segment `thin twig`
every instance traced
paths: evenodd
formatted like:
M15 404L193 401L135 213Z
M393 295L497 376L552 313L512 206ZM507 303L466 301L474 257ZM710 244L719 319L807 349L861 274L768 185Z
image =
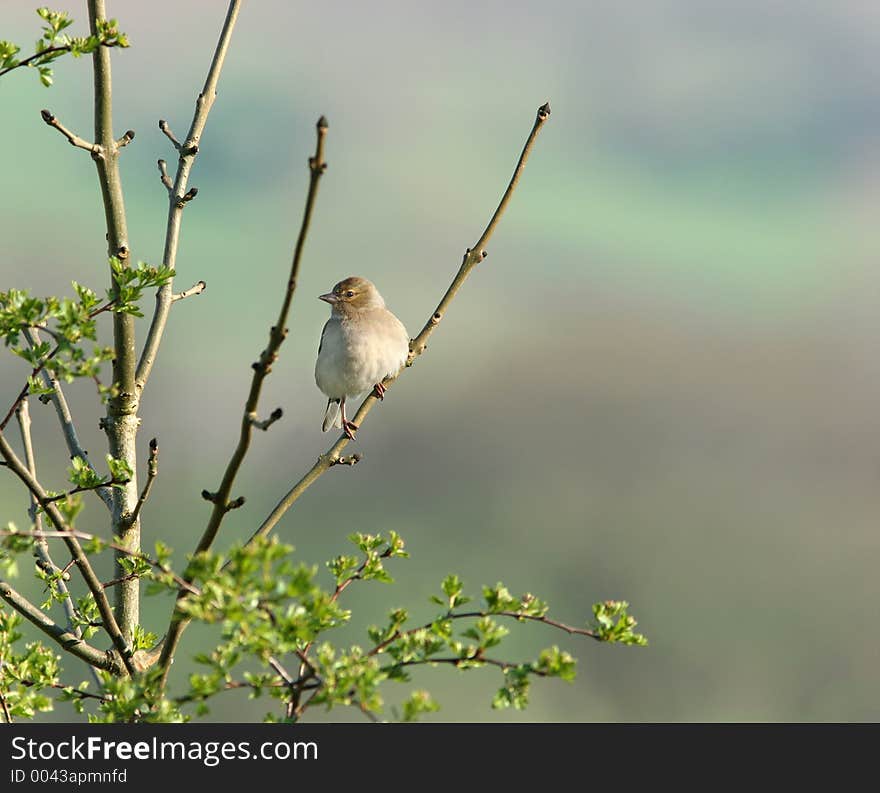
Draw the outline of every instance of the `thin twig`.
M75 425L64 393L58 378L50 370L44 369L40 374L46 386L52 389L49 399L54 405L65 439L66 444L71 457L80 457L88 466L90 470L95 471L89 460L88 453L81 445ZM33 329L25 329L24 335L29 345L33 348L41 343L38 330ZM103 502L109 508L111 503L109 490L99 488L96 492Z
M176 150L180 151L182 147L180 143L174 135L165 119L160 119L158 123L159 128L169 139Z
M66 583L64 575L53 561L45 538L36 537L34 543L35 553L44 570L53 575L58 574L53 582L61 597L61 602L67 618L67 629L81 639L81 630L76 624L76 611ZM23 399L16 413L24 450L24 461L30 474L36 478L36 463L31 434L31 424L28 399ZM29 492L29 516L37 532L42 531L42 515L38 509L38 503L33 494Z
M162 265L174 270L179 241L183 210L178 197L186 196L189 176L199 149L199 144L210 112L216 97L218 83L240 8L243 0L230 0L223 26L203 88L198 98L190 129L184 142L180 145L178 167L174 181L169 190L169 208ZM143 391L156 359L173 300L173 283L171 278L157 290L155 310L136 371L136 387L138 395Z
M518 183L537 136L550 115L549 102L538 109L536 119L522 151L512 177L490 221L475 245L467 250L458 272L438 305L417 337L411 341L407 366L412 365L413 361L425 351L427 341L445 314L450 304L475 266L487 256L485 247L492 236L505 209ZM343 434L333 445L287 493L248 541L248 544L272 531L280 519L311 485L339 460L341 453L349 443L349 438ZM362 403L351 422L360 427L369 412L379 399L372 392ZM382 381L386 389L397 380L401 372Z
M150 494L154 481L158 474L158 446L157 439L153 438L149 443L149 453L147 467L147 478L142 492L130 517L126 518L126 522L133 523L138 519L143 506Z
M582 635L598 641L604 641L596 632L589 629L578 628L551 619L545 616L531 615L509 610L496 612L484 611L456 612L447 614L444 618L450 620L471 618L494 617L503 617L538 622L566 632L571 635ZM372 648L366 655L373 656L384 651L386 647L401 638L423 630L430 629L436 620L404 631L397 630L389 637Z
M176 302L191 296L198 295L205 291L206 287L206 283L204 280L200 280L190 288L179 293L175 293L172 297L172 302Z
M54 128L62 134L68 141L71 145L88 151L92 154L93 158L97 158L103 155L102 147L95 143L88 141L69 130L58 120L56 116L46 109L40 111L43 121L49 126Z
M134 673L131 664L131 651L121 631L99 580L95 573L76 536L72 532L55 504L47 500L47 493L26 468L10 446L1 430L0 432L0 453L7 462L10 468L28 488L51 521L58 530L64 533L64 539L89 590L95 599L106 630L119 653L126 668L130 674Z
M161 181L170 194L173 189L173 184L167 172L167 162L163 159L159 159L157 162Z
M116 145L117 149L121 149L128 145L135 137L135 130L128 130L125 134L116 141Z
M257 361L252 364L253 374L241 421L238 442L226 468L220 486L216 492L203 491L203 497L207 493L214 505L207 525L194 552L194 556L209 549L214 541L224 517L234 503L229 500L234 481L246 455L253 435L254 421L263 384L278 356L278 352L288 332L287 326L288 316L296 288L302 256L321 177L327 168L324 156L324 146L328 123L322 115L316 125L316 145L315 154L309 158L310 182L301 224L292 259L290 274L278 318L270 330L268 342ZM175 608L169 628L168 637L160 663L165 669L166 676L178 642L187 622ZM185 596L181 592L178 601Z
M263 420L258 420L255 415L251 417L251 425L265 432L274 423L282 418L283 414L283 409L279 407L272 411L272 412L268 418Z
M13 722L5 697L1 689L0 692L0 706L2 706L2 710L4 718L4 722L7 724L12 724Z
M106 541L96 535L76 530L50 531L35 531L25 532L0 529L0 536L31 537L35 539L65 539L72 538L85 541L98 541L105 547L121 553L131 558L140 560L170 577L178 587L186 589L192 594L197 596L201 594L201 590L165 565L141 551L134 552L117 543ZM101 586L110 586L118 582L112 581ZM69 565L60 572L65 573L71 565ZM129 575L124 577L128 581Z
M46 503L51 503L66 499L68 497L80 493L93 491L115 485L125 485L131 480L127 479L114 479L112 478L93 485L78 486L72 489L56 495L49 496L45 499Z

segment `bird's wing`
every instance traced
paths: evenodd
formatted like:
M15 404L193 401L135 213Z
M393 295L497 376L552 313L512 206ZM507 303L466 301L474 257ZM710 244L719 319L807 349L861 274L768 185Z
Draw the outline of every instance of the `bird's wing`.
M322 348L325 335L332 318L327 320L322 330L321 337L319 342L318 353L320 355Z

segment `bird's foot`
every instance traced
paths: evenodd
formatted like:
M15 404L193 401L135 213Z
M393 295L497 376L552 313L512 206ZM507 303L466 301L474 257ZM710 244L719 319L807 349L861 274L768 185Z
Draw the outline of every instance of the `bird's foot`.
M384 396L387 390L383 383L380 382L375 384L373 391L374 396L375 396L380 400L384 400Z
M343 431L346 437L353 441L357 438L355 438L355 432L360 428L352 422L346 420L343 423Z

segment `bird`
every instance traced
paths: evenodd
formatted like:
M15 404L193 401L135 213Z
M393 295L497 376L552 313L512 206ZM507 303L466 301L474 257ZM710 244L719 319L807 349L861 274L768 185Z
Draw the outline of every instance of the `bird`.
M409 353L410 339L405 326L386 306L383 298L373 283L365 278L352 275L338 282L331 291L317 297L331 305L331 315L322 329L315 368L315 380L318 387L328 398L321 431L340 427L349 439L354 440L357 426L346 418L346 399L354 400L372 389L377 398L384 399L385 390L383 380L398 373L406 362Z

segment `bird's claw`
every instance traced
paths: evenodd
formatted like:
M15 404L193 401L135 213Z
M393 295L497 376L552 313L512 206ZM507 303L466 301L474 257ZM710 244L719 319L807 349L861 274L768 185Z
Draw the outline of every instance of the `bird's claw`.
M360 428L353 423L349 421L345 421L343 424L343 431L346 437L351 440L355 440L355 432Z
M384 400L384 397L386 390L385 386L380 382L374 385L373 394L380 400Z

